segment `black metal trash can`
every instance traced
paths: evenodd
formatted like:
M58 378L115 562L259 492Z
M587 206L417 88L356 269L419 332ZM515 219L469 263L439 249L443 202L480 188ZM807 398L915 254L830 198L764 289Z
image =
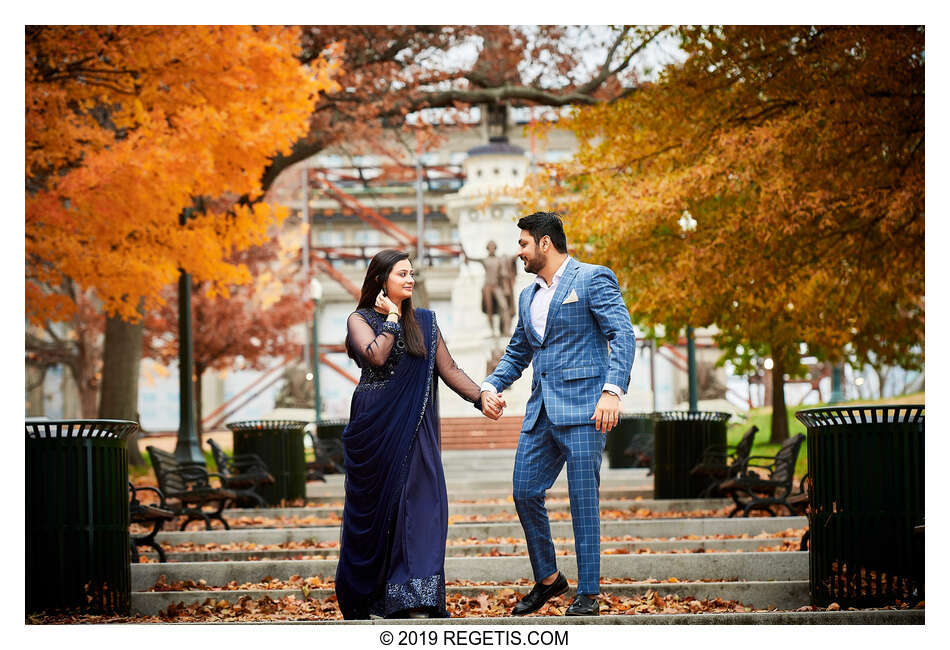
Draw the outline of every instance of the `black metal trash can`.
M924 518L924 405L883 405L879 406L807 409L795 415L807 428L807 446L809 479L809 554L810 592L813 604L826 606L834 602L843 607L869 607L890 605L899 600L914 605L923 598L924 582L923 538L913 530Z
M342 441L342 434L348 424L348 420L341 419L339 420L327 420L319 422L317 429L317 437L323 449L330 457L334 463L341 471L344 466L344 449Z
M234 455L252 453L258 455L264 462L275 480L275 484L260 486L259 493L270 505L279 505L283 502L306 498L306 474L303 436L307 421L283 420L250 420L225 424L232 431L233 441L233 451Z
M625 452L634 440L646 436L653 437L653 418L651 413L643 413L639 414L621 414L620 421L616 427L607 434L606 449L610 468L627 468L636 466L636 459L631 455L626 455Z
M323 420L325 421L320 421L317 427L317 437L320 439L333 439L342 440L342 433L348 424L348 420Z
M709 482L704 476L691 476L690 471L701 459L705 448L711 445L726 446L726 423L732 415L722 412L692 411L669 411L654 413L654 499L699 498Z
M123 420L26 421L25 511L26 537L26 614L44 611L129 615L131 590L127 438L138 429L137 423Z

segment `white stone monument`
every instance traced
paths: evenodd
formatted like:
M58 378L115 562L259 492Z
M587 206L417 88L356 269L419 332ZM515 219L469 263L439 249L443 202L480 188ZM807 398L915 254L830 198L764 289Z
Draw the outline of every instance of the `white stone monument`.
M450 221L458 228L459 240L466 255L474 260L487 258L487 245L491 240L497 245L496 256L509 259L517 254L519 231L516 224L520 217L515 190L522 185L528 172L529 159L521 148L508 144L505 139L493 139L489 144L476 147L469 151L463 163L467 182L457 193L446 197L446 212ZM457 364L478 384L486 377L492 357L504 351L517 320L517 299L522 289L533 281L535 276L525 272L521 261L517 260L513 292L514 314L500 336L496 334L482 308L482 293L485 277L485 267L480 261L463 261L452 291L453 332L445 334L448 346ZM504 395L508 405L504 415L522 415L530 393L531 371L530 366ZM476 413L471 405L458 398L449 388L440 388L440 408L442 417L470 416Z

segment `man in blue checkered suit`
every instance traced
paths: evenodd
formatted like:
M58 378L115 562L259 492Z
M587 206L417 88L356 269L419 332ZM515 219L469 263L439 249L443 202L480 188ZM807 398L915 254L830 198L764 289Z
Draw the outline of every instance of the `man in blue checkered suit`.
M533 363L532 385L515 459L512 495L523 527L536 586L511 611L521 616L539 610L548 600L567 591L567 581L557 568L544 494L552 486L566 461L578 571L578 592L566 613L574 616L599 614L600 548L599 483L605 436L618 422L621 397L628 386L635 350L635 334L615 274L606 267L581 263L569 256L561 219L554 213L539 212L520 219L519 255L528 272L538 274L537 281L522 291L519 299L517 327L495 371L482 384L482 406L484 414L497 420L503 400L486 399L486 395L503 392L520 376L529 363Z

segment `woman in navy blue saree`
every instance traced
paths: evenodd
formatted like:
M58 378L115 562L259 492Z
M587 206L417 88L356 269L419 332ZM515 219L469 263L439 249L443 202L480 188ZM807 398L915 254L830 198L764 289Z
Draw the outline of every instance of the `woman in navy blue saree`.
M411 295L414 282L407 253L385 249L371 259L357 309L347 320L346 350L362 369L360 381L352 397L350 420L342 435L345 454L345 500L341 533L341 546L335 586L340 608L345 619L424 617L446 617L444 559L448 519L447 495L440 453L437 379L441 377L456 393L480 409L479 387L457 367L444 344L433 311L412 308Z

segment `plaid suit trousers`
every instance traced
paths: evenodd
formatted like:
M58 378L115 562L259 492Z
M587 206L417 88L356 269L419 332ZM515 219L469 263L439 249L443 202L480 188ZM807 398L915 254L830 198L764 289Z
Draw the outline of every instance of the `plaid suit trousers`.
M576 551L578 578L577 594L598 594L600 579L600 531L599 498L600 469L606 436L595 429L593 423L559 427L550 422L543 405L532 430L521 432L515 459L513 478L513 498L524 532L535 581L539 581L557 571L555 553L545 501L545 493L552 486L566 461L570 504Z

